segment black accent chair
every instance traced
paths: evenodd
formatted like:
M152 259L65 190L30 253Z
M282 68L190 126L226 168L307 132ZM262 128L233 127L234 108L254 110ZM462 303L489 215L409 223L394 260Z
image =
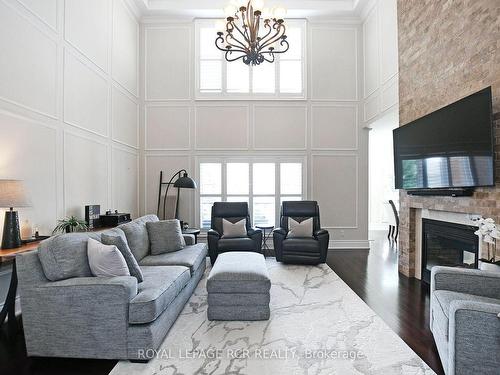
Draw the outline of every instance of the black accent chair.
M212 207L211 216L211 228L208 232L208 246L211 263L214 264L219 253L231 251L249 251L262 253L262 230L251 228L251 221L247 202L215 202ZM246 219L247 236L235 238L224 238L222 220L225 219L233 223L242 219Z
M284 201L281 208L280 227L274 230L273 235L274 248L277 261L286 263L305 264L317 264L326 262L329 240L329 231L320 228L320 218L319 207L316 201ZM288 219L292 218L300 222L302 220L313 217L313 230L312 237L298 238L287 238L288 230Z

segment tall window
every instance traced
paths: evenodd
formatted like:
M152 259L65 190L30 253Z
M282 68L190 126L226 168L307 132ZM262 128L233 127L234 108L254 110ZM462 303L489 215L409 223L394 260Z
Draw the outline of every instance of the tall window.
M270 161L260 160L230 160L232 161L203 162L199 164L200 188L200 224L203 229L210 229L211 209L214 202L220 201L235 202L248 202L253 225L277 225L279 221L279 211L282 200L301 200L303 196L303 160Z
M304 59L305 21L295 20L286 20L287 34L290 47L286 53L275 55L277 60L273 63L265 62L258 66L253 67L245 65L242 61L226 62L223 52L215 48L216 29L214 20L196 20L196 70L197 84L196 95L198 99L279 99L288 98L305 99L305 63ZM279 44L275 47L279 49Z

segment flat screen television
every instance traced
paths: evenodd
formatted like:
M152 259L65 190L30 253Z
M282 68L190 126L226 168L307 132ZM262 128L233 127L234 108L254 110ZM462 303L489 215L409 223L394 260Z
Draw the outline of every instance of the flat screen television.
M407 190L410 194L414 192L430 193L434 190L459 189L467 189L483 186L493 186L495 181L494 162L494 147L492 101L491 86L416 120L393 131L395 175L395 188Z

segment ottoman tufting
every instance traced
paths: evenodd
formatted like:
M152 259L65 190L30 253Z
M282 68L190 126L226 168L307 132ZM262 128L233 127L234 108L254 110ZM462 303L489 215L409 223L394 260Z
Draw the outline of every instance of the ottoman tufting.
M264 255L253 252L235 252L223 253L219 255L207 279L208 303L208 320L268 320L271 312L269 306L271 284L266 265Z

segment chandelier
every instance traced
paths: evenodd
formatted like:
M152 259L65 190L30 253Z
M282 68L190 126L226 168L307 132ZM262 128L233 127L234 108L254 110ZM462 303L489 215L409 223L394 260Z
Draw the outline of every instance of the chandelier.
M286 10L282 8L277 8L272 11L266 8L259 10L263 5L263 0L249 0L246 6L243 5L238 8L234 3L225 8L225 12L229 15L218 30L215 44L218 49L225 52L225 58L229 63L241 59L247 65L259 65L265 61L272 63L275 61L275 55L285 53L289 48L289 44L287 40L285 23L283 18L286 14Z

